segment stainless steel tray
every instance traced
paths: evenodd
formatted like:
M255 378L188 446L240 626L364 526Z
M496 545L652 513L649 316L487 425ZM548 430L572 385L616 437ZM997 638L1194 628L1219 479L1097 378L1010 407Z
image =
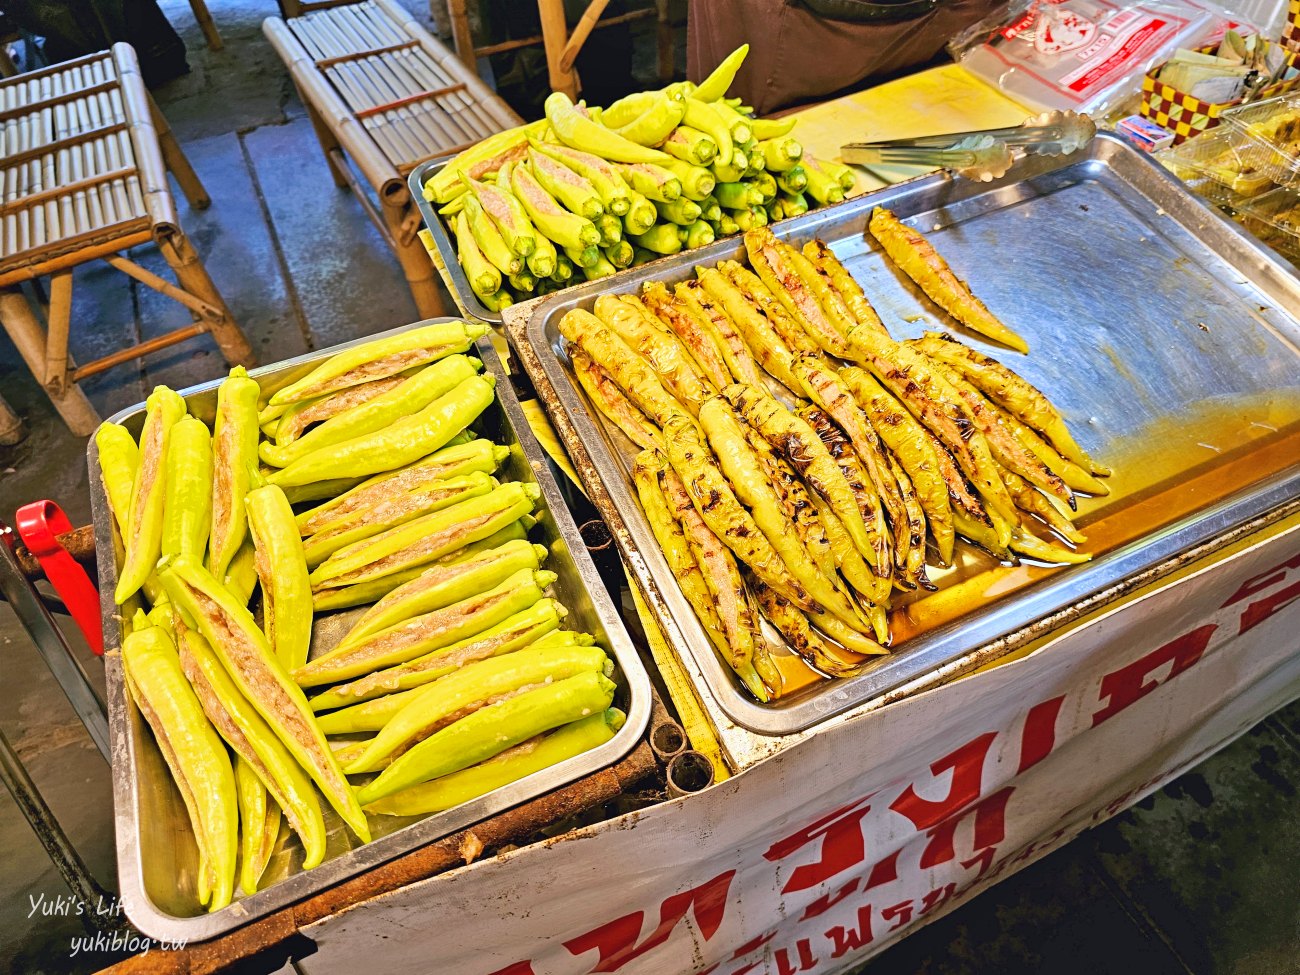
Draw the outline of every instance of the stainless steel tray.
M696 266L742 255L739 243L729 239L511 310L510 335L597 505L606 517L669 640L708 687L725 738L729 721L758 735L789 735L851 708L876 705L973 670L1158 572L1170 571L1181 554L1207 551L1241 526L1300 496L1300 284L1276 256L1195 200L1172 177L1117 138L1102 136L1083 157L1030 157L991 185L932 174L781 223L776 233L798 245L817 236L829 243L867 292L896 338L957 327L887 263L864 229L872 206L886 205L926 233L992 309L1025 335L1034 351L1026 358L963 333L964 340L1007 362L1050 395L1085 448L1116 469L1110 497L1080 500L1080 523L1097 558L1072 568L1006 567L962 544L955 569L931 574L941 590L894 611L895 651L852 680L813 682L770 706L749 698L715 654L671 575L634 495L629 474L636 449L591 406L573 379L556 326L571 307L590 308L599 294L635 291L644 280L680 281ZM738 750L758 757L770 750L740 735Z
M454 295L467 315L501 328L503 321L502 313L489 310L471 287L458 261L456 245L444 221L438 214L435 206L426 199L424 193L425 183L449 164L456 156L444 156L417 165L408 176L408 188L429 231L454 288Z
M545 512L531 536L551 550L545 566L559 575L552 590L570 612L565 625L593 633L617 663L615 704L627 713L626 723L607 744L448 811L418 819L371 816L373 842L348 849L349 835L327 804L321 802L330 831L327 861L312 870L301 872L301 847L285 828L265 879L269 886L213 914L200 914L192 885L198 859L184 806L148 728L123 688L120 656L122 629L111 597L118 577L113 557L98 559L112 755L119 884L125 912L135 926L153 938L194 942L209 939L335 885L342 880L613 764L632 750L648 725L652 692L647 674L581 539L491 343L481 339L474 353L498 379L496 403L472 425L479 434L511 448L500 476L540 484ZM267 393L288 384L337 351L404 330L398 329L252 371ZM88 449L93 514L98 552L113 553L113 535L93 437ZM360 609L319 617L313 634L313 657L325 652L341 638ZM182 390L192 413L210 424L215 406L217 381ZM142 403L111 417L138 435L145 411Z

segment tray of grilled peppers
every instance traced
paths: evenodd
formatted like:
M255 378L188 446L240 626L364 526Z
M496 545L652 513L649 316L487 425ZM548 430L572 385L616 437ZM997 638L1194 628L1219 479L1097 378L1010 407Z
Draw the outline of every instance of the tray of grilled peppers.
M1265 305L1232 292L1244 271L1181 273L1231 254L1247 269L1261 261L1227 225L1204 228L1204 212L1174 182L1117 140L1101 139L1085 160L1028 160L991 185L932 175L772 228L748 230L739 247L725 243L536 305L510 332L583 476L602 485L606 515L627 525L632 568L678 650L694 661L726 719L754 732L790 734L858 703L948 677L1004 654L1035 620L1067 610L1215 530L1214 502L1240 491L1245 512L1267 504L1262 486L1287 451L1274 445L1258 467L1227 470L1202 458L1294 435L1300 404L1294 349L1253 317Z
M164 387L101 426L89 448L98 545L105 616L120 877L125 910L137 927L155 937L196 940L213 936L478 820L613 763L633 747L648 720L649 682L561 499L480 323L434 320L251 373L236 367L225 380L179 393Z

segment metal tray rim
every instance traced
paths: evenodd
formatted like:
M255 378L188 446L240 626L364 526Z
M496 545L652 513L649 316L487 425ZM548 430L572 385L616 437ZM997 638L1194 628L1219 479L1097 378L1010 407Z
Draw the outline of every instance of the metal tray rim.
M121 630L112 596L116 583L115 559L99 559L99 569L114 797L115 839L122 904L131 922L149 937L197 943L221 935L372 868L615 763L630 752L649 726L652 691L650 679L580 536L491 342L485 336L477 342L475 353L498 378L496 393L525 459L542 491L545 507L569 553L606 634L608 646L628 687L629 704L625 724L608 743L445 812L434 814L331 859L311 870L302 871L214 913L182 918L165 912L152 903L145 888L137 814L140 783L120 659ZM97 549L113 552L113 531L99 471L96 443L91 437L87 448ZM422 325L458 319L445 317L424 320L249 371L254 378L320 361L336 352ZM186 397L216 389L220 379L179 390ZM114 413L106 422L118 422L140 411L142 403Z
M611 503L601 507L603 516L617 518L627 534L615 532L621 543L641 549L628 555L636 580L652 606L665 607L658 620L675 648L691 656L725 717L752 733L769 736L797 734L832 716L874 702L906 686L916 691L965 671L951 669L962 651L973 660L981 648L1002 641L1008 653L1036 622L1054 616L1176 556L1212 542L1300 493L1300 463L1264 482L1082 566L1066 568L1021 600L1009 599L992 607L984 618L991 624L974 634L971 621L959 619L917 638L917 644L948 656L890 680L880 680L887 670L908 670L904 667L884 665L856 678L830 684L806 700L782 710L764 706L742 695L709 646L705 633L676 586L660 583L671 576L657 547L643 543L652 536L628 485L613 476L606 482L599 463L577 464L584 481L601 480L593 496L604 495ZM517 347L529 347L519 358L553 392L553 398L581 451L608 459L604 439L581 401L545 331L547 321L560 305L566 309L624 283L615 278L585 283L530 304L508 332ZM1115 136L1103 133L1090 151L1090 157L1126 155L1151 168L1147 174L1172 187L1184 215L1211 216L1215 232L1226 233L1263 279L1254 282L1268 292L1271 273L1286 275L1277 256L1227 220L1214 218L1166 171ZM796 234L854 213L953 181L943 172L917 177L781 223L777 236ZM695 251L686 259L672 258L664 270L673 273L686 266L733 256L741 250L736 240L722 240ZM1015 180L1023 164L996 183L976 189L975 194ZM1035 607L1025 620L1010 621L1011 610L1021 610L1026 602ZM1053 168L1079 164L1080 159L1059 158ZM644 275L628 275L634 284Z

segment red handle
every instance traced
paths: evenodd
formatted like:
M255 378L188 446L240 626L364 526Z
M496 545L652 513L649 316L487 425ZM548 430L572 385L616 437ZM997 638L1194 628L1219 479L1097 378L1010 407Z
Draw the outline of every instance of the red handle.
M57 535L72 530L72 524L59 506L51 501L45 500L30 503L18 509L16 516L16 530L23 543L40 564L45 575L58 594L95 654L102 655L103 645L98 590L84 569L57 540Z

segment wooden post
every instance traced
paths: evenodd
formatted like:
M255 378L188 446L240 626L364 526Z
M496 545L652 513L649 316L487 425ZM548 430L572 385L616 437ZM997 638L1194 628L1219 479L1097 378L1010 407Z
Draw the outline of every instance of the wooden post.
M563 0L538 0L538 5L545 51L548 67L550 88L554 91L562 92L575 100L578 92L578 78L572 70L564 71L561 62L567 40L567 28Z
M466 0L447 0L448 15L451 23L454 45L456 54L466 65L471 70L477 70L476 59L471 30L467 13Z
M672 79L675 70L674 55L674 41L672 28L669 17L669 0L656 0L657 16L658 77L661 84L668 84Z
M207 8L205 0L189 0L192 11L205 37L208 47L214 51L222 50L224 45L219 32Z
M24 294L17 288L0 289L0 322L16 345L33 376L40 380L45 368L45 338L44 329L30 307ZM78 384L69 383L57 390L46 387L46 393L74 436L89 436L99 424L100 419Z
M591 0L564 47L560 62L561 71L571 72L577 56L596 25L608 4L609 0Z
M147 96L150 114L156 131L165 166L175 177L191 207L195 209L208 209L212 200L177 141L165 117L160 111L151 96Z
M410 225L407 220L411 207L410 198L403 185L400 192L395 189L379 193L385 223L393 239L395 252L399 260L421 317L426 319L447 315L435 269L416 232L418 224Z
M41 377L42 384L49 390L62 391L68 383L69 361L68 346L71 312L72 288L72 269L66 269L53 274L51 278L49 303L47 310L47 321L48 331L46 343L45 370Z
M227 362L231 364L254 365L256 360L244 334L234 320L196 252L180 228L169 228L158 236L159 248L176 275L180 286L186 291L222 312L221 319L203 321L204 326L212 335Z

